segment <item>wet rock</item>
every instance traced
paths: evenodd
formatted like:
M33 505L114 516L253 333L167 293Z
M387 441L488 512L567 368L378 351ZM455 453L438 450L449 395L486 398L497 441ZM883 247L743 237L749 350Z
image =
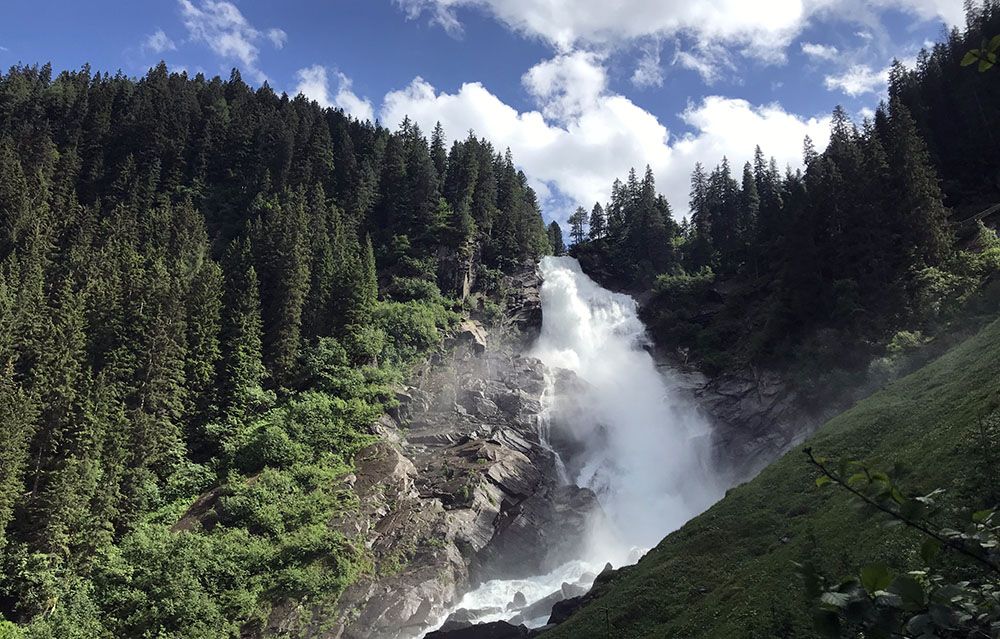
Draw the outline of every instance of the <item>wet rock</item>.
M565 599L554 604L547 625L556 625L564 622L583 605L583 595Z
M425 639L527 639L529 635L529 629L522 625L515 626L507 622L500 621L487 624L482 624L451 631L436 631L425 635Z
M476 621L488 615L502 612L501 608L490 608L471 610L463 608L457 610L448 617L440 629L445 632L469 627L475 625Z
M584 587L564 582L561 586L561 591L564 598L569 599L581 596L586 593L588 589Z
M513 610L522 608L526 606L527 602L526 597L523 592L517 591L514 596L511 602L507 604L506 610Z

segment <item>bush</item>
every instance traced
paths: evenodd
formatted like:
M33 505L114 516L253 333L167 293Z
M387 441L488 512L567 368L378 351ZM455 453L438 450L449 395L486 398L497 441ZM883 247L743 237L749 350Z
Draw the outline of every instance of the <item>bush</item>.
M440 290L435 282L416 277L397 277L393 278L386 290L386 294L390 299L401 302L417 301L438 302L443 298Z
M664 274L657 277L654 283L654 292L660 294L672 297L687 296L704 293L714 282L715 276L710 267L704 267L694 274L688 274L683 272L678 274Z
M294 441L280 424L274 422L284 416L283 409L276 409L262 420L257 422L237 441L234 463L240 471L247 474L257 473L266 467L283 468L288 467L297 462L304 461L311 456L309 450L304 446Z
M388 338L384 353L387 360L394 363L405 363L413 360L420 354L439 344L442 336L440 331L451 325L457 319L457 315L441 306L417 302L386 302L379 305L375 313L375 323L384 331Z

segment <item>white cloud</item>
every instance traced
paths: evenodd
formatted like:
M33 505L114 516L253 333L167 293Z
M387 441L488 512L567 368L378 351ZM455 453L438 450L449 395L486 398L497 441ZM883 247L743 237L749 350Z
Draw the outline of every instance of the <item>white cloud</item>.
M287 39L285 32L279 29L271 29L265 34L250 24L234 3L222 0L201 0L197 6L190 0L179 0L182 18L191 40L204 43L219 57L241 63L244 69L258 82L267 81L267 76L257 65L260 51L256 43L265 36L275 48L281 48Z
M277 49L282 49L288 38L287 34L284 30L277 28L272 28L267 31L267 37L272 44Z
M835 60L839 54L839 50L835 46L806 42L801 43L801 51L809 57L820 60Z
M568 54L542 63L524 75L523 82L539 102L539 110L520 112L502 101L479 83L466 83L455 93L440 92L419 77L406 88L386 94L380 113L383 122L394 127L407 115L427 131L439 120L451 136L463 137L471 128L501 149L508 147L543 199L555 191L569 199L573 207L607 200L611 183L633 167L640 170L648 163L655 172L660 190L666 194L678 216L687 212L689 174L697 160L714 167L725 154L735 168L750 159L758 143L782 165L800 166L803 136L810 135L821 150L828 139L829 118L803 118L786 112L778 105L753 105L744 100L713 96L688 105L680 116L693 132L675 136L655 117L624 96L609 92L596 70L583 67L598 65L597 59ZM545 202L549 216L564 220L568 210L554 210L555 198ZM565 81L570 77L586 78L585 87L576 91L566 88Z
M335 107L343 109L346 113L360 120L375 120L374 110L370 100L357 96L352 90L352 81L342 73L337 72L338 88L336 94L330 95L329 77L326 68L320 64L298 70L296 74L298 83L294 91L295 95L300 93L325 107Z
M683 34L690 36L698 43L716 43L745 54L771 62L783 60L784 50L816 16L832 16L840 19L855 20L864 13L856 0L772 0L762 3L739 0L716 0L712 2L693 2L689 0L619 0L613 3L606 0L394 0L412 19L425 13L453 34L462 31L456 10L463 8L477 8L488 13L512 30L544 40L559 51L568 51L581 45L614 44L647 37L671 37ZM873 0L873 7L879 9L896 8L925 20L942 19L951 24L961 24L962 16L961 2L954 0Z
M852 97L870 93L875 94L883 94L887 88L891 65L877 70L866 64L853 64L841 73L826 76L824 80L825 87L831 91L839 90ZM916 57L908 57L901 60L902 64L908 68L913 68L916 63Z
M701 77L704 83L710 86L722 79L727 72L735 71L735 66L729 52L724 46L711 43L703 43L691 50L683 50L678 42L672 64L697 72Z
M166 34L162 29L157 29L157 31L147 36L143 42L141 47L143 51L147 51L158 54L168 51L173 51L177 49L176 45Z
M854 64L841 73L824 77L824 85L830 91L839 90L848 95L854 97L867 93L878 93L887 85L889 68L875 70L865 64Z
M522 83L539 105L545 117L560 121L576 117L586 111L593 109L599 97L604 93L607 83L607 76L600 57L593 53L580 51L559 55L550 60L544 61L531 68L522 78Z
M663 72L661 66L661 45L658 40L650 44L645 45L641 56L631 77L632 84L638 88L643 89L653 87L662 87L664 81Z

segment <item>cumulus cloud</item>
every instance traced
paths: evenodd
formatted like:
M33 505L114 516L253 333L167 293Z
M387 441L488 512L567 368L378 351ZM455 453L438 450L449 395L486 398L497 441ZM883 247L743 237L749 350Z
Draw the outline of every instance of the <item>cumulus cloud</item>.
M201 0L197 6L190 0L179 0L182 18L191 40L205 44L217 55L224 59L240 63L243 69L259 82L267 81L267 75L258 67L259 49L256 43L265 37L276 48L281 48L287 40L287 34L280 29L272 28L265 33L255 28L232 2L221 0Z
M157 29L157 31L147 36L142 44L142 50L148 52L159 54L168 51L173 51L177 49L176 45L166 34L162 29Z
M375 120L374 111L371 101L366 98L359 97L352 91L352 81L342 73L336 71L337 91L331 97L329 75L326 68L321 65L314 65L309 67L298 70L296 76L298 83L294 91L295 94L301 94L313 100L325 107L336 107L343 110L348 114L360 120Z
M580 116L584 112L593 109L599 97L604 93L607 83L607 76L600 57L593 53L579 51L560 55L550 60L544 61L531 68L522 78L522 83L540 107L544 116L558 121L562 121Z
M471 128L501 149L511 147L516 160L544 199L548 195L564 196L572 205L552 196L545 203L549 216L562 220L574 206L607 200L613 179L623 177L632 166L640 170L648 163L678 216L687 212L689 175L696 161L712 167L725 155L737 167L751 158L755 145L760 144L768 154L773 154L781 165L800 166L803 137L808 134L821 149L828 138L829 118L804 118L784 111L778 104L754 105L744 100L712 95L687 106L679 116L691 130L675 136L656 117L624 96L607 91L603 70L586 66L600 67L598 58L567 53L537 66L524 75L523 82L539 103L538 110L517 111L479 83L466 83L453 93L439 91L424 79L416 78L408 87L385 95L380 117L388 126L395 126L408 116L427 131L439 120L450 135L461 137ZM569 78L584 78L584 88L577 90L566 87Z
M888 68L876 70L866 64L854 64L841 73L826 76L823 83L829 91L839 90L848 95L854 97L868 93L877 93L885 86L888 80Z
M394 0L412 18L425 14L454 35L461 32L457 9L474 8L484 11L514 31L544 40L559 51L568 51L580 45L613 44L648 37L672 37L685 33L700 43L716 43L766 61L782 61L784 50L816 16L826 15L853 20L858 8L857 0L772 0L766 3L748 2L744 0L717 0L713 2L691 2L687 0L620 0L614 3L603 0ZM926 20L940 19L952 24L960 24L962 19L961 3L954 0L874 0L873 7L880 9L896 8Z
M801 43L801 51L808 57L819 60L835 60L839 54L839 50L835 46L806 42Z

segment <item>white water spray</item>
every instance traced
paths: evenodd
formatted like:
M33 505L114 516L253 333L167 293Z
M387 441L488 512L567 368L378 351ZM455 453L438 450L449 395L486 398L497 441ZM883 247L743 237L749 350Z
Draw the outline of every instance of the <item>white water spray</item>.
M585 275L574 258L546 257L541 262L543 326L533 352L551 369L568 369L584 382L578 389L554 393L553 430L577 442L581 451L572 465L578 471L571 481L594 490L616 531L622 545L647 549L721 497L722 489L706 465L709 426L692 405L672 390L671 372L658 370L651 355L643 348L648 344L645 329L637 315L636 303L631 297L605 290ZM591 552L612 554L613 548L601 549L599 539Z
M472 610L501 609L478 620L484 622L511 618L505 607L517 591L525 595L529 604L557 590L563 582L576 583L585 573L595 574L608 562L618 566L636 561L639 551L647 550L721 497L725 487L706 466L709 426L690 403L673 389L678 385L673 372L658 370L651 355L644 348L648 343L644 327L637 315L636 302L629 296L606 291L585 275L574 258L548 257L541 260L543 327L531 354L544 361L548 370L540 437L556 450L560 441L573 450L565 466L558 460L561 479L595 491L606 515L583 532L582 557L549 573L528 579L488 581L463 597L456 607ZM572 371L576 379L560 385L560 369ZM544 618L526 620L529 625L544 625Z

